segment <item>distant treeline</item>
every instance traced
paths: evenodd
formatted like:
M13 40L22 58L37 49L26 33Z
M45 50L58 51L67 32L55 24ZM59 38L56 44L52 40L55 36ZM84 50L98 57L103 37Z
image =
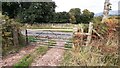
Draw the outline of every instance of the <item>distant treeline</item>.
M92 20L93 16L94 18L94 13L89 11L90 10L85 9L82 11L78 8L71 8L69 12L55 12L55 8L57 7L55 3L56 2L2 2L2 14L9 16L11 18L13 18L19 22L23 23L27 23L31 24L36 23L49 23L47 22L51 23L49 22L54 23L87 23Z

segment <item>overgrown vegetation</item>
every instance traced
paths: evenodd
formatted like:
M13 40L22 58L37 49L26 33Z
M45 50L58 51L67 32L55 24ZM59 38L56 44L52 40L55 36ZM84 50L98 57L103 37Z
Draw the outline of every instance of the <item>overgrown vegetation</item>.
M65 53L63 61L61 65L64 66L112 66L116 65L114 66L118 65L118 53L113 52L115 53L100 52L102 51L94 47L93 46L91 51L89 48L89 52L86 52L85 48L81 48L83 49L78 53L75 53L73 50L67 51Z
M36 42L36 38L32 36L28 36L28 41L31 42Z
M72 50L66 51L63 59L62 66L114 66L118 65L118 51L116 47L117 46L108 46L108 47L104 45L101 47L99 47L99 45L95 45L95 43L98 44L100 44L100 42L96 42L93 44L91 44L92 48L91 46L91 50L89 46L85 47L86 46L81 46L80 49L80 51L76 53L74 50ZM94 47L94 46L98 46L98 47Z
M97 22L99 23L94 23L94 28L104 39L99 38L93 31L93 35L97 36L93 38L95 39L92 38L92 39L91 43L87 46L84 45L86 44L81 45L80 43L82 43L81 40L81 36L77 37L78 38L76 42L75 43L78 47L79 45L78 50L73 49L66 51L64 56L63 61L61 65L66 66L117 66L118 64L118 44L119 46L118 41L118 32L116 28L117 26L118 28L118 23L120 23L116 20L118 19L111 18L107 20L106 21L105 23ZM76 39L72 40L75 41L75 40ZM85 42L84 40L83 42Z
M39 3L35 2L2 2L2 13L0 13L0 18L2 22L2 42L3 56L13 53L18 52L20 48L24 46L25 44L25 37L19 32L21 32L19 28L23 28L27 26L21 26L20 22L22 25L27 23L30 24L27 28L36 29L42 29L46 28L47 29L51 29L56 30L54 29L59 29L64 32L69 32L73 31L71 29L75 26L72 24L77 24L79 28L80 27L82 26L82 27L87 34L88 30L88 24L86 23L92 22L94 23L93 27L97 32L99 34L104 38L102 40L94 31L92 34L92 39L91 43L87 46L85 46L86 36L83 36L83 39L81 43L81 35L76 36L76 39L74 36L73 43L77 45L77 49L71 49L65 52L65 55L63 59L62 65L65 66L114 66L118 65L118 31L116 30L120 30L115 28L120 26L118 26L120 20L118 20L120 17L120 16L112 16L103 23L101 23L102 17L94 17L94 13L89 11L90 10L85 9L82 11L78 8L71 8L69 12L55 12L56 5L55 2L43 2ZM16 68L21 68L21 66L25 66L27 67L32 63L34 58L38 55L41 54L41 55L45 53L48 49L48 47L39 47L39 48L35 50L36 51L32 53L27 55L20 60L20 61L13 66ZM48 43L49 46L54 46L55 43L56 45L55 41L50 40ZM36 39L33 37L31 36L27 39L31 42L35 42ZM65 48L72 48L70 42L68 42L65 44ZM58 24L57 27L54 23L67 23L67 25L63 24ZM79 25L78 24L78 23L83 23ZM1 15L4 14L5 16ZM47 23L48 25L44 24ZM53 24L51 25L52 22ZM32 25L34 26L29 26ZM1 41L1 37L0 39Z
M8 19L10 18L8 16L4 16L2 15L0 19L1 19L2 23L2 47L3 51L2 55L4 56L10 54L10 53L14 53L18 51L19 51L20 48L25 45L25 41L24 37L20 32L20 28L18 27L22 26L17 22L12 19ZM17 49L14 49L15 48Z

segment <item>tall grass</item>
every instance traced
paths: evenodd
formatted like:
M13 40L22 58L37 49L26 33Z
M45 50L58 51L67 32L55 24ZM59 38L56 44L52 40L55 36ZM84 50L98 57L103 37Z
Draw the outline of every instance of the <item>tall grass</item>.
M74 50L66 51L64 57L62 64L64 66L114 66L118 65L118 53L117 49L113 50L112 49L111 51L107 49L112 48L114 47L109 47L109 48L105 46L99 47L91 46L91 49L88 49L87 51L86 46L81 47L83 46L79 47L81 48L79 52L75 52ZM90 48L89 45L88 47Z
M105 38L103 39L97 38L93 39L89 45L88 46L84 46L84 43L83 45L79 44L84 42L80 42L81 39L78 36L76 40L74 37L73 41L78 40L80 40L77 42L76 43L78 47L79 45L79 49L77 51L74 49L72 49L68 51L66 51L64 56L63 61L61 64L61 65L66 66L118 66L118 60L119 62L118 57L119 57L118 52L118 31L110 30L108 29L112 29L112 28L108 26L107 28L106 25L102 26L100 26L97 24L98 25L94 25L96 29L97 28L99 29L98 32ZM105 30L103 31L100 30ZM105 32L106 31L108 32Z

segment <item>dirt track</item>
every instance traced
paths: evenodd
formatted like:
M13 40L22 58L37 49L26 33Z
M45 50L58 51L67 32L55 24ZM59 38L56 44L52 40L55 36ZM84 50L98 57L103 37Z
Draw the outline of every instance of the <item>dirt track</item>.
M46 54L41 57L40 55L40 58L36 59L35 62L32 63L31 66L58 66L64 53L64 49L56 48L58 46L59 47L60 46L64 46L65 44L65 42L61 41L57 41L56 47L52 48L48 51L47 52Z
M34 46L30 45L20 50L20 52L12 55L10 55L4 59L2 59L2 63L0 63L0 66L11 66L16 63L24 56L34 51L37 47L38 46ZM1 62L1 61L0 60L0 62Z

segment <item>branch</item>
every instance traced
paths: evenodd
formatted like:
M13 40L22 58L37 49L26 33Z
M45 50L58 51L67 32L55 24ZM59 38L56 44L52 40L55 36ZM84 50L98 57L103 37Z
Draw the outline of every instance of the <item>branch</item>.
M93 29L93 30L100 38L104 39L97 31Z

